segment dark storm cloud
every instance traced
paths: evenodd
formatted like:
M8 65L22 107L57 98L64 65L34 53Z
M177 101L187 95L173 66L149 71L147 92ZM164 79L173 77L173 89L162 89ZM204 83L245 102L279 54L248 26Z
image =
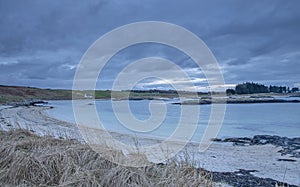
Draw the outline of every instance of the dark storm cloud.
M241 8L240 14L236 14L237 18L232 20L224 26L219 28L215 31L211 32L210 38L216 38L214 42L219 41L217 49L218 48L228 54L234 58L238 58L231 65L238 65L237 61L238 59L240 64L248 63L251 58L266 55L282 54L293 51L299 51L300 36L296 33L300 33L300 14L297 8L300 4L295 1L289 1L284 3L277 1L259 1L246 9L245 8ZM228 46L230 49L224 49L224 46ZM247 7L247 5L243 6ZM214 46L213 41L212 44Z
M97 39L105 33L119 26L133 22L140 21L154 20L170 22L183 26L202 38L215 55L224 73L225 82L230 84L245 81L255 81L276 84L287 82L291 85L299 83L300 75L295 71L299 68L300 34L300 1L295 0L285 1L276 0L254 1L250 2L235 0L224 1L220 0L208 1L176 1L158 0L146 1L130 0L126 1L108 0L91 0L81 1L65 0L61 1L45 0L10 1L0 0L0 84L7 84L48 87L70 88L76 67L87 48ZM188 69L195 68L195 64L186 56L164 46L154 45L147 47L140 46L128 50L115 56L101 77L103 84L99 84L106 89L119 71L133 60L154 55L166 58L173 61L182 67ZM202 77L202 73L192 71L191 77ZM163 68L156 64L158 70Z
M3 56L23 56L28 56L30 55L34 57L36 53L41 51L44 53L58 53L57 60L71 54L65 55L59 52L60 50L73 51L73 55L68 57L78 57L77 53L83 51L95 38L89 37L92 35L87 32L86 27L81 28L79 23L87 23L86 16L82 16L87 14L80 10L79 5L71 2L63 1L64 4L60 4L59 1L37 1L33 4L28 1L21 1L21 3L15 3L9 6L5 13L1 11L4 16L10 18L2 21L3 29L0 34L1 40L1 52ZM88 5L86 9L83 6L83 10L88 9Z

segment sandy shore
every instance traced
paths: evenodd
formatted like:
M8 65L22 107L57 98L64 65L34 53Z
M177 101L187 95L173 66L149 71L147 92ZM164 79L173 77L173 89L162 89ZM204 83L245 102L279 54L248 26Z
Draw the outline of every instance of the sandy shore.
M0 128L3 130L17 129L15 128L26 129L32 131L39 135L50 135L56 137L64 137L77 139L82 140L81 136L78 131L76 125L66 122L55 119L46 114L46 110L50 109L50 107L37 107L33 106L29 107L21 106L19 107L4 107L0 108L0 124L1 124Z
M277 159L289 158L289 155L282 156L278 151L282 149L282 147L276 147L272 145L235 146L230 144L218 143L214 143L209 149L202 153L198 153L198 145L194 144L189 144L187 147L187 151L193 156L195 160L199 160L200 166L210 171L231 172L241 169L248 170L253 170L252 174L262 178L271 178L283 182L296 185L300 185L300 159L296 158L292 158L297 162L279 161ZM53 118L46 114L46 110L51 109L48 107L2 107L0 109L0 128L4 130L8 130L17 128L28 129L40 135L50 135L56 137L77 139L83 142L83 139L76 125L71 123L61 121ZM116 133L111 134L121 141L127 142L130 141L134 141L132 137L123 135ZM156 143L160 140L154 140L149 138L139 139L139 140L143 145Z

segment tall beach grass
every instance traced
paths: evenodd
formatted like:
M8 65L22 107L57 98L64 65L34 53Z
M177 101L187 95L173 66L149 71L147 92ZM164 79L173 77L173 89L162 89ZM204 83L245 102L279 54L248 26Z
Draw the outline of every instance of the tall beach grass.
M104 159L102 156L95 152L87 145L80 143L75 140L60 140L49 136L41 137L36 135L29 131L23 130L13 130L9 131L0 131L0 186L212 186L212 177L210 173L197 169L194 164L186 159L174 159L170 160L165 164L154 164L150 166L136 168L121 166Z

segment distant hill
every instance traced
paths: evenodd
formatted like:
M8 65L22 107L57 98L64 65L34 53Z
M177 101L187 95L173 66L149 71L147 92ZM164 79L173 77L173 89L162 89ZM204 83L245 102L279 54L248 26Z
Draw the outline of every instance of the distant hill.
M70 90L50 89L42 89L30 87L12 86L6 86L0 85L0 103L11 102L25 100L33 99L52 100L56 100L71 99L72 97L72 91Z
M0 104L8 102L16 102L26 100L36 100L34 99L41 100L72 100L72 90L56 89L43 89L31 87L13 86L8 86L0 85ZM171 98L178 97L177 91L163 91L159 90L137 91L126 91L114 91L112 96L116 99L132 99L151 99L164 97L165 98ZM112 91L108 90L98 90L94 91L76 91L74 94L74 98L79 99L95 98L98 99L110 99ZM192 93L187 92L182 92L188 97Z

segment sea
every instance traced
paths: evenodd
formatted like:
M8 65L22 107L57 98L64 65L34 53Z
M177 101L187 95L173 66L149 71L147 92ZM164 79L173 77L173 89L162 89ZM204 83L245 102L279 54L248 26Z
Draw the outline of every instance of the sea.
M251 137L257 135L275 135L289 137L300 137L300 103L260 103L256 104L227 104L224 113L224 118L219 130L216 134L217 138L240 137ZM178 126L185 122L185 128L189 128L189 119L197 118L195 130L190 141L199 142L203 136L208 125L209 120L214 121L210 117L212 109L212 105L192 105L188 106L190 111L199 110L199 115L195 117L193 113L184 120L180 121L181 115L181 111L184 110L181 105L173 105L174 100L171 99L158 102L157 105L165 105L156 107L161 108L165 108L164 119L160 123L155 125L156 128L143 132L130 128L120 120L115 113L111 100L96 100L92 102L83 101L81 110L85 112L84 107L94 107L103 128L111 132L115 132L127 134L132 134L164 139L170 136L176 131L178 131ZM112 101L122 105L128 104L129 110L122 113L126 116L129 111L136 120L144 121L151 118L150 100L132 100L128 101ZM49 115L58 119L76 124L73 108L72 101L68 100L60 101L49 101L49 105L54 107L48 110ZM95 128L100 124L84 124ZM192 120L191 124L196 120Z

